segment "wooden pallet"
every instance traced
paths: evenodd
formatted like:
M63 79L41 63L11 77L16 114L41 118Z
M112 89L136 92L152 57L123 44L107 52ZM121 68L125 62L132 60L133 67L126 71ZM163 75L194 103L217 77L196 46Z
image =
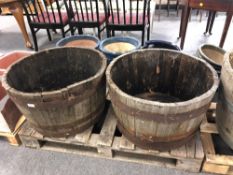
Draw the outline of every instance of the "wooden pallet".
M201 138L204 149L205 155L204 163L203 164L202 171L205 172L221 174L231 174L233 175L233 152L224 142L220 137L216 126L215 120L216 112L215 114L216 108L216 104L212 103L210 108L208 112L207 113L207 117L203 121L200 128L201 134Z
M8 140L9 144L15 146L19 146L21 143L20 139L18 135L18 133L21 127L25 121L25 117L23 116L22 116L17 123L15 128L14 132L11 133L3 132L0 131L0 136L4 137Z
M164 167L173 168L194 172L199 172L204 158L204 154L203 149L201 142L199 132L196 136L192 141L185 145L180 148L165 152L161 152L153 150L146 150L139 148L125 138L119 131L116 126L117 122L113 111L111 107L110 107L105 118L102 123L103 123L98 131L96 125L90 128L84 132L73 137L63 138L51 138L45 137L31 128L27 122L23 126L19 133L20 138L24 146L33 148L37 148L45 150L49 150L63 152L67 152L76 154L80 154L95 157L95 156L102 157L119 160L138 163L151 164Z

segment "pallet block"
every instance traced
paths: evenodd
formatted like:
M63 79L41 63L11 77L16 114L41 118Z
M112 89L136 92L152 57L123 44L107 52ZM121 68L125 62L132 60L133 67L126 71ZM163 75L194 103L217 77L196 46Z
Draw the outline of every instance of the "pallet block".
M26 122L23 126L19 133L20 138L24 146L32 148L55 151L72 153L75 154L79 154L87 156L98 157L120 160L124 161L156 165L158 166L172 168L188 171L195 172L199 172L203 161L204 155L202 144L200 139L199 132L196 136L192 141L185 145L177 149L171 150L166 152L162 152L154 150L146 150L139 148L131 142L129 141L121 134L117 128L117 121L114 113L111 107L110 107L105 118L103 123L97 132L95 128L98 123L94 126L86 130L82 133L76 135L72 137L64 138L50 138L42 135L36 131Z

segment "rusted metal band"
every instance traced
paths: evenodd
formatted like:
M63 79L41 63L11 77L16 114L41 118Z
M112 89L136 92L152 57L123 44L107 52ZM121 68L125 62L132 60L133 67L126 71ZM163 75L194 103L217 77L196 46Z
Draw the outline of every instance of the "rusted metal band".
M44 136L49 137L61 137L74 136L79 133L80 133L89 128L94 124L100 119L101 115L97 116L94 120L92 120L84 125L81 125L83 126L77 128L73 128L72 130L68 132L68 134L67 136L67 132L47 131L42 130L38 128L35 128L36 130Z
M102 83L104 82L101 82L97 85L99 86L94 87L89 91L87 93L83 93L87 90L83 90L82 93L72 93L72 96L63 99L59 99L55 97L54 98L53 100L51 97L50 101L33 102L29 102L24 99L18 99L14 97L11 97L14 102L19 104L23 106L28 105L33 105L33 108L41 109L55 107L59 107L70 106L78 103L83 101L83 100L88 98L94 95L97 91L101 91L100 89L102 88L105 97L105 90L104 92L105 86L106 85ZM44 98L40 99L43 100L43 99ZM97 90L98 89L100 90ZM33 104L30 104L31 103Z
M59 133L59 131L56 131L60 128L64 130L72 128L73 129L77 127L79 128L79 126L83 123L88 122L86 121L90 120L90 123L94 123L91 121L94 121L96 117L101 116L102 112L103 113L105 106L106 105L102 104L98 107L97 107L95 111L87 115L86 117L79 120L77 120L67 124L52 126L38 126L33 123L29 123L37 130L42 133L42 132L45 133Z
M91 89L88 93L84 93L77 96L72 96L65 99L58 99L60 100L55 99L51 101L38 103L36 105L37 108L45 108L56 107L65 106L69 106L79 103L88 98L92 96L96 93L97 93L97 88L105 88L103 87L98 87ZM104 91L103 96L105 96L105 92Z
M167 151L181 146L187 143L194 137L196 132L190 133L184 138L177 140L163 142L157 141L153 141L153 142L143 139L142 139L130 134L129 132L120 125L118 124L117 126L118 128L126 138L132 142L137 146L144 149L153 149L161 151Z
M128 106L120 101L116 95L113 94L115 93L111 93L111 100L113 104L113 106L115 106L121 111L129 116L135 117L139 119L141 119L159 122L168 123L181 122L195 118L206 112L209 107L209 104L203 106L197 109L192 110L188 112L181 113L175 114L167 114L165 115L157 113L154 113L146 111L142 111Z
M196 132L198 129L196 128L194 129L191 130L191 131L180 134L176 134L175 136L175 134L172 136L159 137L143 134L140 137L141 140L145 140L153 142L168 142L180 140L189 136ZM127 128L128 129L125 129L121 123L119 121L118 124L119 128L123 128L123 130L126 130L127 130L127 131L131 136L135 136L135 132Z

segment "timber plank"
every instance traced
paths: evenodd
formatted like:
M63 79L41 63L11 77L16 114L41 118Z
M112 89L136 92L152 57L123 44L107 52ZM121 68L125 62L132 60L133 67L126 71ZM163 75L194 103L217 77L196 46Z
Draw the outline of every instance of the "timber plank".
M215 138L214 136L219 134L216 125L215 121L216 113L216 103L212 103L207 113L207 116L203 121L200 127L201 137L201 142L202 142L205 155L205 157L202 169L203 172L214 173L226 175L224 174L232 174L233 160L233 156L229 153L228 155L226 150L224 154L222 153L218 153L216 149L214 148L218 145L217 140L212 139ZM228 147L221 147L223 149ZM209 120L211 121L209 123L208 119Z
M100 138L99 137L98 145L103 146L111 146L112 144L115 131L116 127L117 121L114 115L113 109L110 106L110 108L107 115L109 116L105 119L105 120L99 136Z
M114 115L115 115L111 107L108 112L104 122L101 128L99 133L95 133L92 127L80 134L76 134L75 136L70 136L67 138L54 138L46 137L42 135L37 132L26 123L20 131L25 146L38 149L62 152L66 153L79 154L87 156L98 157L115 160L120 160L129 162L133 162L158 166L162 167L173 168L181 170L195 172L199 172L203 159L203 153L202 144L201 144L196 141L201 137L196 137L188 144L176 149L168 151L162 152L155 150L148 150L140 148L127 139L122 135L116 134L117 121ZM198 153L197 148L200 149Z

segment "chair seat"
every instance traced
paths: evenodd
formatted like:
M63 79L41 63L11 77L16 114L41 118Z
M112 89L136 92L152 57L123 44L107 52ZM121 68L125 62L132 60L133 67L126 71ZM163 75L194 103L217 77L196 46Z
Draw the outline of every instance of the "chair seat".
M68 23L68 15L65 13L61 13L61 20L63 21L60 21L59 13L58 12L54 12L54 16L52 12L44 12L44 13L39 15L37 19L37 17L34 18L33 22L40 23L50 23L54 24L63 22L61 23L66 24Z
M78 13L77 12L72 20L72 22L97 22L97 15L95 14L94 13L93 18L92 20L92 15L91 13L85 14L87 13L83 14L83 16L82 18L82 14ZM105 13L100 13L99 16L99 24L102 25L106 20L106 18Z
M130 25L130 24L132 25L143 24L143 13L139 13L138 16L138 22L137 19L137 14L133 13L131 14L133 15L127 14L125 15L126 21L124 24L124 16L123 14L119 14L119 19L118 21L118 17L117 13L114 13L113 17L113 19L111 15L109 18L109 24L113 24L124 25L122 24ZM148 22L148 17L146 14L145 20L145 24L149 23Z

